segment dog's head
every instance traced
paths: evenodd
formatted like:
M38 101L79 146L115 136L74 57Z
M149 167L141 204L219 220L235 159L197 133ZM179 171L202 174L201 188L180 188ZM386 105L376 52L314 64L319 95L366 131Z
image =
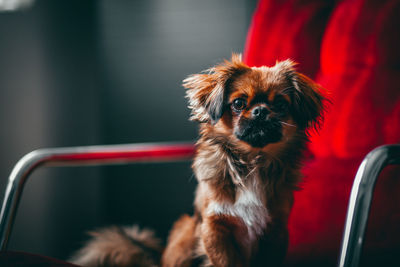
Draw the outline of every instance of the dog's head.
M274 67L250 67L243 63L240 55L233 54L232 59L214 67L200 74L194 74L185 79L183 84L188 90L189 106L192 110L191 119L208 124L214 133L230 137L235 142L249 145L253 148L264 148L270 144L282 142L300 132L304 132L310 127L314 128L318 127L320 121L324 98L321 94L320 87L310 79L295 71L293 62L289 60L276 63Z

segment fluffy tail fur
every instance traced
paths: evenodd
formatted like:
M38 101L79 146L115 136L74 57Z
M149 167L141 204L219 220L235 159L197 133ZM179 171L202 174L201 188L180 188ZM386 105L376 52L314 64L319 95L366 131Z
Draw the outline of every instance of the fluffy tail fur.
M86 267L140 267L159 266L160 259L163 248L162 248L160 240L154 237L154 232L147 229L140 230L137 225L130 227L117 227L117 226L101 229L97 231L89 233L92 238L88 241L86 245L73 256L70 261L78 265Z

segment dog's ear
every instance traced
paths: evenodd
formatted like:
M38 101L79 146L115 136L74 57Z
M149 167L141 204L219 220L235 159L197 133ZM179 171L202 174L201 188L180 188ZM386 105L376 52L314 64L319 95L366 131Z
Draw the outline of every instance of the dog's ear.
M192 111L191 116L191 120L195 120L201 122L210 122L214 124L221 118L225 110L226 104L226 100L228 93L229 87L233 79L239 75L250 69L249 67L242 62L240 54L233 54L230 62L226 60L222 63L200 74L191 75L183 81L183 86L188 89L186 95L189 100L189 107Z
M292 86L291 93L290 93L292 102L291 107L291 113L299 128L303 129L310 128L319 129L323 120L324 105L326 101L326 99L323 94L324 90L321 86L303 74L296 72L294 66L297 64L290 60L286 60L281 62L277 63L278 68L282 71L284 75Z

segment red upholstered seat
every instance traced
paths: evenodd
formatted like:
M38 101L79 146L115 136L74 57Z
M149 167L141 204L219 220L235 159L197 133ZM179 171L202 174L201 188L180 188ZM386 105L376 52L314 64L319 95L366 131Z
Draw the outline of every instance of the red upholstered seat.
M324 126L318 135L313 135L310 150L313 159L307 161L304 168L305 178L302 190L296 193L294 206L289 224L290 236L289 263L296 266L336 266L350 191L357 168L366 154L378 145L400 142L400 84L398 80L400 76L400 1L360 0L327 1L305 0L261 0L254 14L244 54L245 61L250 65L273 65L276 60L291 58L299 63L298 69L314 79L329 91L332 102L327 111ZM366 250L364 257L371 266L396 266L400 261L396 259L394 251L400 252L400 193L400 170L393 168L384 172L378 183L372 208L372 217L367 229Z
M334 5L333 1L308 0L296 1L288 1L280 0L266 1L260 0L253 16L252 22L249 30L244 55L244 61L251 66L274 65L277 60L293 59L297 62L302 63L297 67L301 72L306 74L311 77L315 76L319 69L319 65L320 45L328 19Z
M336 7L326 28L321 47L321 68L316 80L331 92L334 105L327 114L325 126L322 130L320 135L314 137L311 147L314 153L319 156L327 156L334 155L342 158L363 156L378 145L399 142L400 138L400 86L397 80L400 75L400 44L399 23L400 1L358 0L356 1L342 1Z

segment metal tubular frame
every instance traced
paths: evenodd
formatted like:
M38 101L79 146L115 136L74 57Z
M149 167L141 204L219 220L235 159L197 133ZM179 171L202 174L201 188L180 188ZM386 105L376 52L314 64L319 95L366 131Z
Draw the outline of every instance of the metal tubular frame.
M360 258L364 241L364 236L370 209L374 188L379 174L386 165L400 164L400 145L386 145L384 146L378 147L372 151L365 157L358 170L352 187L346 219L338 266L341 267L354 267L359 265Z
M146 144L134 144L80 147L42 149L36 150L26 155L18 161L10 174L0 214L0 251L6 251L12 227L23 188L30 174L40 166L64 166L118 164L123 164L139 162L163 162L185 160L191 159L195 152L193 143L151 143ZM400 164L400 145L389 145L376 148L367 155L361 164L356 175L351 191L338 267L353 267L358 266L364 239L364 235L369 213L374 187L379 174L385 166L393 164Z
M21 195L25 184L29 176L34 170L40 166L63 166L119 164L123 164L139 162L162 162L188 160L193 157L195 150L193 143L154 143L132 144L117 145L95 146L60 148L39 149L27 154L19 160L13 169L9 177L0 214L0 251L6 250Z

